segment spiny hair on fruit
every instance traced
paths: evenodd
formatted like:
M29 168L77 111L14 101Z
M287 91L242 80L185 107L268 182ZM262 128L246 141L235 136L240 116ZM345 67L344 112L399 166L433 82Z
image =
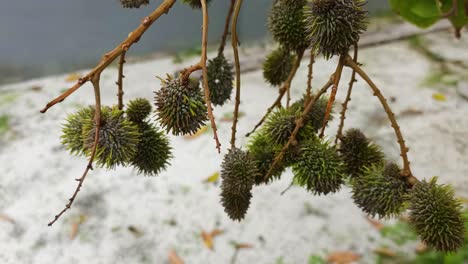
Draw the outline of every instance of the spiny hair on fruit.
M259 172L255 180L255 184L269 183L274 179L279 179L286 168L283 161L275 167L270 177L265 181L265 176L269 170L275 159L278 153L278 148L273 145L268 138L268 137L263 129L261 129L254 134L249 142L247 146L249 153L255 162Z
M268 139L273 146L282 146L287 143L296 126L296 121L301 115L303 113L296 108L292 107L287 108L281 107L276 110L268 116L264 126L265 133L268 137ZM315 137L315 132L313 128L309 123L305 122L304 126L302 126L296 136L296 141L299 143L304 140Z
M139 8L143 5L147 5L149 4L149 0L120 0L121 4L124 8Z
M236 193L246 191L251 189L254 184L257 177L259 177L259 173L256 162L252 158L249 153L238 148L234 148L229 150L227 154L225 154L221 167L221 173L220 175L223 181L223 185L227 190L228 188L230 193Z
M365 167L361 176L353 179L351 182L352 186L352 197L355 203L366 213L373 217L377 216L381 218L398 216L405 208L405 203L407 200L408 193L411 187L406 180L401 174L401 169L394 163L388 163L384 165L383 163L377 163L367 167Z
M341 55L346 54L349 50L350 46L357 43L361 35L367 28L367 12L363 7L367 1L361 0L308 0L304 10L304 14L308 38L312 48L316 54L322 54L327 60L335 55Z
M101 112L101 122L99 132L99 140L96 149L95 160L98 166L109 168L111 169L119 165L126 165L132 160L136 153L141 134L136 124L126 119L124 112L116 107L102 107ZM95 134L96 128L94 119L90 120L87 120L83 123L82 136L84 151L87 156L91 155L95 140Z
M169 140L164 132L159 131L157 127L149 123L143 122L138 125L140 134L141 134L140 141L137 146L137 150L135 155L132 160L132 164L140 174L148 176L155 176L163 170L170 164L169 162L172 157L172 149L169 143Z
M207 115L207 107L205 103L203 95L201 91L199 81L191 78L190 77L186 84L181 78L173 78L172 76L168 76L166 80L163 80L161 89L155 92L155 101L157 118L161 125L168 133L170 132L175 135L179 135L192 134L198 131L205 123L208 120Z
M339 151L340 155L344 162L346 167L346 172L351 178L359 177L362 173L365 168L370 166L374 164L378 166L379 164L383 164L384 160L384 155L380 147L372 142L363 134L361 130L353 128L346 131L340 139Z
M307 114L305 122L313 128L316 133L322 128L324 121L328 103L329 99L327 96L320 96L315 102L312 107L311 111ZM291 107L302 113L305 108L305 102L308 102L308 100L317 96L313 94L308 99L306 95L304 95L298 100L291 105ZM332 121L334 117L334 109L333 104L331 110L328 121Z
M421 240L429 246L444 252L455 252L463 245L465 229L464 224L468 219L464 219L461 211L462 207L461 202L455 198L453 189L447 185L437 183L437 178L435 177L428 181L424 180L415 184L410 194L409 210L410 210L409 218L412 225L421 238Z
M92 122L94 115L94 108L90 106L91 107L84 107L80 109L76 112L68 115L65 122L62 127L61 142L65 147L71 154L82 155L84 154L84 149L82 135L83 124L87 122Z
M141 123L147 118L148 118L152 110L152 108L151 104L148 99L142 98L138 98L131 100L127 103L126 114L129 120L136 123Z
M221 203L224 209L224 210L231 219L237 221L241 221L245 216L250 205L250 201L252 197L251 190L239 192L231 192L230 188L223 188L223 185L221 188Z
M187 4L194 9L200 9L202 7L201 0L183 0L181 1L185 4ZM212 0L206 0L206 4L208 5L211 1Z
M268 27L272 35L274 40L287 49L294 51L301 51L305 49L309 46L306 30L306 24L304 20L304 15L303 8L306 4L306 0L278 0L273 2L273 5L268 18Z
M211 102L215 105L221 106L225 103L230 99L233 88L233 83L234 77L232 68L232 64L227 61L223 54L221 54L213 59L208 61L207 71L208 79L208 84L210 92L210 96Z
M286 81L293 66L294 61L295 57L290 51L280 46L267 55L265 60L262 65L263 71L263 76L266 81L274 86L282 85L281 84Z
M300 154L296 161L292 166L294 177L294 182L299 185L304 187L309 191L315 194L325 194L337 192L341 187L344 182L345 175L344 172L344 166L334 146L333 146L327 141L315 137L308 140L302 144Z

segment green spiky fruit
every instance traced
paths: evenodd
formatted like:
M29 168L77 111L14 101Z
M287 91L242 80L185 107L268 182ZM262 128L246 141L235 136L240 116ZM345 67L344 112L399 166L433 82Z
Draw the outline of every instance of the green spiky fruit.
M149 4L149 0L120 0L121 4L124 8L139 8L143 5L147 5Z
M285 169L284 162L280 162L280 164L275 167L270 177L265 181L265 176L269 170L274 160L278 153L278 150L269 142L268 137L262 129L252 136L252 138L247 147L251 156L255 162L259 172L258 177L255 178L255 184L267 183L274 179L279 179L284 171Z
M291 135L295 128L296 124L296 120L302 113L295 108L290 108L280 108L271 114L270 115L264 125L265 133L270 141L274 146L282 146L287 143ZM303 127L301 127L296 137L297 144L304 140L315 137L314 130L307 122Z
M289 74L293 66L295 56L289 51L283 47L279 47L268 54L263 64L263 75L265 80L269 83L274 86L280 85L287 80Z
M381 162L365 168L361 176L352 180L352 190L354 202L365 212L371 216L379 216L380 218L396 216L400 214L404 209L404 204L406 200L408 192L411 188L404 177L402 177L400 173L401 171L397 164L389 163L384 166Z
M169 140L165 134L154 126L148 123L139 123L139 130L141 135L141 139L137 147L137 151L132 161L132 165L137 169L140 174L151 176L156 176L160 171L165 169L169 165L169 161L172 157L172 151L169 144Z
M135 123L142 123L150 114L152 110L152 108L151 104L147 99L141 98L136 98L138 99L131 100L127 105L126 113L129 120Z
M239 193L231 193L227 188L222 188L221 195L221 203L224 208L224 210L232 220L240 221L244 218L247 211L249 207L252 196L251 192L247 191Z
M307 39L306 26L304 19L304 15L303 8L306 4L306 0L278 0L273 3L271 11L268 18L268 27L275 41L279 43L287 49L294 51L299 51L308 47L309 43Z
M300 156L297 159L296 163L294 163L292 167L294 175L294 181L299 185L316 194L325 194L337 192L341 187L344 182L344 165L339 157L335 147L331 146L328 141L321 141L318 137L307 141L302 144Z
M210 96L211 102L215 105L222 105L229 100L233 89L233 80L234 78L232 69L232 65L231 65L222 54L212 60L209 60L207 68L208 80L208 84L210 91Z
M410 222L420 236L422 241L428 245L440 251L449 252L454 252L462 246L464 241L464 220L461 211L462 207L461 202L455 199L453 190L450 186L437 184L437 178L433 178L428 182L424 180L415 184L410 194L410 216L409 214Z
M354 178L359 176L363 171L365 167L368 167L374 164L378 165L383 163L384 159L384 155L380 147L374 144L358 129L348 129L341 138L341 143L339 149L340 154L346 166L346 173Z
M342 55L349 51L350 46L358 42L361 33L365 31L367 27L367 12L363 8L366 2L363 0L308 0L304 9L304 13L308 37L313 49L316 54L321 54L328 59L335 55Z
M81 155L84 154L83 142L82 137L82 132L83 124L87 122L92 122L94 115L94 109L91 107L85 107L72 114L67 117L66 122L62 128L61 142L65 147L71 154Z
M125 118L123 111L115 107L103 107L101 111L101 125L99 131L99 139L96 151L95 160L98 166L110 168L113 168L118 165L126 165L132 160L136 153L141 134L139 133L138 126ZM90 156L91 154L95 139L95 120L86 120L83 124L82 135L83 144L86 156Z
M317 132L322 128L325 117L326 109L327 111L328 100L329 100L327 96L322 96L318 98L312 107L311 111L307 115L305 122L309 124L313 127L314 131ZM296 108L298 111L303 112L305 107L304 104L305 94L301 99L295 102L291 106L292 108ZM329 117L329 121L333 120L334 116L333 105ZM310 95L313 97L314 95Z
M182 84L181 78L173 78L170 76L164 81L160 90L155 92L155 102L158 119L162 127L168 132L172 132L172 134L177 135L191 134L197 132L207 119L207 109L202 92L201 93L199 82L194 79L190 79L186 85Z
M252 158L248 153L237 148L233 148L235 149L230 149L228 153L224 156L223 162L221 166L221 177L223 181L223 186L228 189L230 193L241 193L247 191L251 189L255 182L255 178L259 177L259 173L256 162Z
M181 1L185 4L187 4L194 9L200 9L202 7L201 2L201 0L183 0ZM212 1L210 0L206 0L207 5Z

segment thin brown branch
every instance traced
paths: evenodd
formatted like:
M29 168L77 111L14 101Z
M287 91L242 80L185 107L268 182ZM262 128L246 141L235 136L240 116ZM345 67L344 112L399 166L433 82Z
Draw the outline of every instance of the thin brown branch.
M304 101L304 104L308 101L311 96L312 87L313 71L313 66L315 62L315 55L313 49L311 49L310 54L310 58L308 68L307 82L306 97Z
M349 101L351 101L351 95L354 83L357 81L355 77L356 77L356 72L353 68L348 88L346 97L342 105L342 109L340 113L340 122L335 140L335 146L338 142L338 139L341 138L346 117L346 112L348 108ZM356 43L354 46L354 50L353 61L357 63L358 55L358 46Z
M316 95L309 100L304 110L299 118L295 120L296 125L292 133L287 142L275 158L268 171L263 178L265 183L271 175L273 171L276 167L282 160L286 152L291 145L297 144L296 137L299 131L304 125L305 118L312 109L315 103L321 95L325 93L333 84L336 78L336 71L330 78L326 84L318 91Z
M386 99L375 84L370 78L350 56L347 56L345 60L345 65L351 68L365 80L379 100L383 107L394 130L398 143L400 147L400 155L403 161L403 166L402 175L408 178L408 182L413 186L418 180L413 175L411 171L410 164L407 153L408 153L409 149L406 145L399 126L396 120L395 115L392 111Z
M290 89L291 91L291 86L290 84L287 88L287 93L286 104L286 108L289 108L291 99L291 94Z
M200 64L202 69L203 77L203 85L204 89L205 101L207 106L208 114L213 132L213 137L215 141L218 152L219 154L221 151L221 145L218 136L217 131L217 127L216 125L210 98L210 92L208 84L208 78L206 62L207 62L207 49L208 21L209 23L208 10L206 0L201 0L202 10L203 15L202 34L202 51Z
M202 65L200 61L199 63L189 66L191 67L186 68L181 72L181 76L182 84L186 85L191 74L196 71L201 70L202 70Z
M236 133L237 131L238 116L240 101L241 74L240 69L240 64L238 48L237 24L239 15L243 0L237 0L235 6L234 15L232 21L232 28L231 30L232 34L231 38L232 46L234 54L236 74L236 86L235 107L233 113L233 119L231 139L231 149L235 148Z
M236 2L236 0L231 0L231 1L226 19L224 28L221 40L220 45L218 49L218 56L219 56L224 53L224 48L226 43L227 37L229 34L229 26L231 22L231 18L234 10L234 6Z
M120 56L118 74L118 80L116 83L118 87L118 91L117 95L118 99L118 109L121 110L123 109L123 97L124 93L123 88L123 78L125 78L123 71L124 63L126 62L125 59L126 51L124 51Z
M257 128L261 126L271 112L275 107L280 106L282 98L288 89L291 85L291 83L294 78L297 71L300 66L304 51L298 51L297 54L294 64L289 74L287 79L279 91L279 94L277 98L273 103L267 110L267 111L260 121L256 124L252 131L246 134L247 138L249 136L256 131Z
M71 198L69 198L68 202L63 210L59 214L55 215L54 220L48 223L48 226L52 226L68 209L70 209L75 199L83 184L85 179L90 170L94 169L92 165L96 154L97 148L99 141L99 135L101 123L101 109L100 86L100 74L93 76L91 81L93 85L94 89L95 99L95 114L94 118L95 126L95 133L93 145L88 163L81 177L75 180L79 182Z
M144 18L139 26L132 32L131 32L127 38L111 51L105 54L95 68L91 70L88 74L78 80L76 84L54 99L47 104L40 112L44 113L50 108L58 103L63 101L77 90L84 84L87 82L92 81L93 76L102 72L106 68L118 57L125 51L126 51L135 43L139 41L142 36L148 29L158 18L167 13L176 1L177 0L164 0L149 16Z
M325 129L328 123L332 108L333 104L335 100L337 91L341 77L343 68L344 66L344 56L340 56L339 62L336 70L335 73L334 81L331 94L327 104L327 108L325 114L324 119L319 137L323 139Z

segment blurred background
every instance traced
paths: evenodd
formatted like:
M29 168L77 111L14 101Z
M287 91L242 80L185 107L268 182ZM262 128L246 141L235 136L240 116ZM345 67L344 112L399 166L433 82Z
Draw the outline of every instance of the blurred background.
M141 9L129 10L121 8L118 0L23 0L4 3L0 9L0 57L0 84L90 67L97 62L104 53L124 39L140 22L143 16L149 14L160 2L152 0L150 5ZM131 56L143 56L154 53L175 53L182 50L198 48L200 39L201 15L177 1L170 14L164 16L144 36L142 41L132 47ZM272 0L254 0L246 2L240 17L239 35L243 43L263 41L267 33L265 22ZM210 26L209 39L212 44L218 41L224 25L225 17L230 1L215 0L210 5ZM382 12L388 9L387 0L371 0L367 5L371 13Z

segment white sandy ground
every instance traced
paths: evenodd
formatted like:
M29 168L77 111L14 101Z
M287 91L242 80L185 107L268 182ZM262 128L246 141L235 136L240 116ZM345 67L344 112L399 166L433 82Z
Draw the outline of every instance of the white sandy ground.
M65 75L51 77L0 87L0 91L8 91L17 97L14 102L1 104L0 113L11 116L11 129L0 143L0 212L14 219L15 223L0 220L0 263L8 264L39 263L167 263L167 254L172 248L188 263L228 263L234 251L230 241L253 244L254 248L241 251L236 263L274 263L282 256L285 263L306 263L311 253L325 256L331 251L350 250L362 255L361 263L373 263L375 256L371 253L376 247L389 242L381 237L351 200L349 188L345 187L338 193L327 196L314 196L299 187L294 187L281 197L280 192L289 185L292 176L289 170L282 179L268 186L254 188L252 203L245 220L240 223L229 220L219 202L219 186L203 183L204 179L220 169L222 158L215 150L211 134L205 134L196 139L188 140L181 137L170 137L175 156L170 167L156 178L138 176L131 169L119 168L113 171L97 169L89 175L73 207L52 228L46 225L65 204L76 186L74 179L81 175L87 160L69 155L60 144L60 128L65 117L83 105L93 104L92 88L88 83L65 101L49 110L46 115L38 113L45 103L69 85ZM414 174L420 178L440 177L440 181L453 184L459 196L468 196L468 102L458 96L453 86L441 90L448 100L444 102L433 100L432 95L437 91L421 84L435 66L421 54L409 48L407 41L361 51L360 60L369 74L382 89L386 96L396 98L392 104L410 148L409 154ZM383 146L390 157L397 161L399 152L393 133L377 100L360 79L356 84L345 127L359 127ZM242 76L242 96L241 109L246 115L240 119L238 131L238 144L243 145L248 141L243 135L253 127L278 93L263 81L261 70ZM137 97L153 98L153 91L161 86L156 78L181 68L168 58L125 66L125 100ZM437 51L444 47L442 55L449 59L468 60L468 38L457 41L445 33L428 36L430 47ZM111 68L102 74L103 104L115 104L115 89L116 68ZM233 101L223 107L215 109L223 151L227 150L231 124L220 121L222 115L233 110ZM314 87L321 87L335 67L333 63L320 60L315 65ZM204 245L200 237L201 230L209 231L215 228L224 229L225 233L215 238L215 251L210 251ZM305 88L307 70L305 61L293 83L292 97L298 99ZM72 224L81 215L87 216L74 241L70 239ZM142 232L143 236L136 236L127 230L131 225ZM335 133L338 118L335 118L326 131ZM343 77L343 84L348 82L349 73L348 69ZM344 97L344 89L337 94L340 102ZM42 87L41 91L30 90L33 85ZM423 114L410 114L419 111Z

